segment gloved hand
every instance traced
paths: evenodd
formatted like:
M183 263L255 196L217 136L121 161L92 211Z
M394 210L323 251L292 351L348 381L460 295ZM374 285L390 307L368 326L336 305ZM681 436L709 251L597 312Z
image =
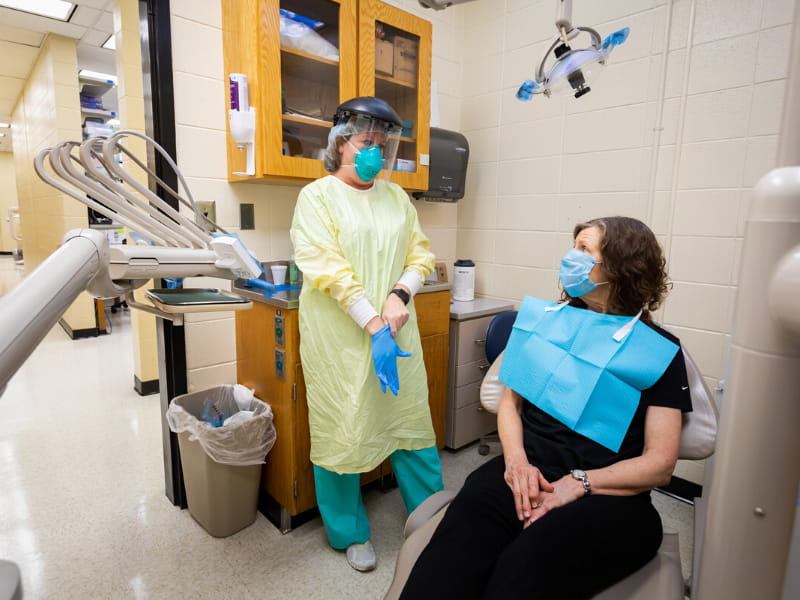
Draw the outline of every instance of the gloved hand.
M373 361L376 374L381 384L382 391L386 393L387 386L395 396L399 391L399 381L397 369L396 357L410 357L412 353L401 350L395 341L388 324L372 335L372 349Z

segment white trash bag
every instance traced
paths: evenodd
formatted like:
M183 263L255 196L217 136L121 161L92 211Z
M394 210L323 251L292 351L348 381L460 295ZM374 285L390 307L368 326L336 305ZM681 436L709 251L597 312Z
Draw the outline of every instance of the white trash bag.
M258 465L265 462L266 456L275 443L276 437L271 407L255 397L253 391L239 384L219 386L179 396L173 399L165 415L171 431L177 433L190 432L189 440L199 442L208 456L217 463L236 466Z

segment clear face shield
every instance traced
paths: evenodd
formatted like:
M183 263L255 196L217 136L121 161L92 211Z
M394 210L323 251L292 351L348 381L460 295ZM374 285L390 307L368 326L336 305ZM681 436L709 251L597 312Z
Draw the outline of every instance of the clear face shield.
M337 123L330 132L326 163L326 169L334 171L341 167L353 168L360 179L366 182L375 178L390 179L395 165L401 133L401 127L392 123L363 114L353 114L348 117L346 121ZM342 160L341 143L348 145L354 154L352 162ZM335 169L329 169L329 162L334 163Z

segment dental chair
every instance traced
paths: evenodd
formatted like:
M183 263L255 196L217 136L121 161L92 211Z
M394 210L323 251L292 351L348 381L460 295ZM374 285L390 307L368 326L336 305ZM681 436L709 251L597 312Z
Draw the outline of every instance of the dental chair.
M488 363L487 367L491 367L504 350L510 336L517 315L517 311L507 311L498 314L492 319L487 328L485 340L485 355ZM489 442L499 442L499 436L496 432L492 434L481 436L479 440L478 452L482 455L488 455L490 451ZM494 410L486 409L496 414L496 406Z
M638 571L594 596L592 600L685 600L685 585L682 575L678 536L677 532L665 530L662 543L655 557ZM694 361L685 349L683 350L693 406L693 412L684 413L679 458L693 460L703 459L713 455L717 433L718 413L713 396ZM398 556L393 581L383 600L397 600L414 564L440 522L456 492L445 490L432 495L409 515L404 530L405 541ZM480 392L480 402L486 410L496 413L505 386L498 379L504 348L510 333L499 321L498 327L487 330L487 351L501 341L503 346L484 377ZM511 314L504 321L513 320L514 312L500 314L495 319ZM702 541L695 538L695 549ZM499 338L490 341L491 336Z

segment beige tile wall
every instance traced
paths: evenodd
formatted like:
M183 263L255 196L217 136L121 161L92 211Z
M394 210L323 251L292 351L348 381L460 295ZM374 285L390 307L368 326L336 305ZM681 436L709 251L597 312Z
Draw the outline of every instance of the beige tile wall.
M12 114L12 127L17 195L20 208L22 241L26 274L30 272L58 248L66 231L88 226L87 210L84 205L57 191L39 179L33 169L33 160L40 151L61 141L81 139L81 117L80 113L76 43L74 39L50 34L45 41ZM96 323L93 299L83 292L61 317L72 330L96 328Z
M457 253L477 259L477 292L518 302L522 293L551 298L556 294L558 260L570 243L570 231L575 221L608 214L624 214L641 218L653 227L665 247L674 289L659 318L681 337L713 387L724 375L735 297L739 257L751 186L775 164L793 7L791 0L759 2L716 0L673 3L672 23L667 27L668 5L663 1L574 2L573 23L593 26L604 36L622 26L631 26L629 42L617 49L592 92L579 100L537 97L525 104L512 98L521 81L532 76L554 30L552 1L508 0L504 2L478 2L465 5L464 31L500 32L503 45L474 34L466 46L461 127L471 142L472 160L468 195L459 203ZM682 474L694 480L702 478L702 468L686 465Z
M12 238L7 220L8 216L8 208L18 206L14 157L12 152L0 152L0 252L10 252L15 248L20 247L20 242L16 241ZM16 228L15 233L19 236L19 220L15 218ZM6 134L10 135L9 131L5 130Z
M477 2L464 5L464 60L461 127L471 142L471 158L468 194L458 205L457 253L478 260L477 289L479 293L519 302L520 293L554 297L558 259L568 246L571 227L578 220L617 212L642 218L654 228L665 246L675 287L662 315L663 322L691 340L690 351L704 356L699 365L712 383L723 377L726 348L732 318L740 247L750 188L775 162L793 4L788 0L761 3L721 0L674 3L671 26L667 27L668 5L663 1L621 0L601 3L583 2L573 4L573 23L593 26L604 36L622 26L631 26L629 42L617 49L590 94L580 99L537 97L525 104L512 98L521 81L531 77L554 31L552 1L508 0L504 2ZM661 106L662 122L656 122Z

